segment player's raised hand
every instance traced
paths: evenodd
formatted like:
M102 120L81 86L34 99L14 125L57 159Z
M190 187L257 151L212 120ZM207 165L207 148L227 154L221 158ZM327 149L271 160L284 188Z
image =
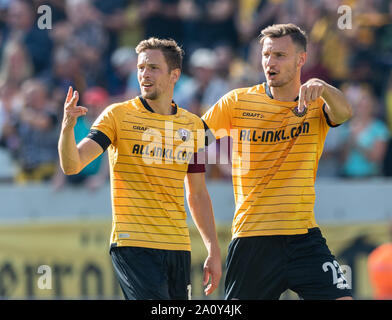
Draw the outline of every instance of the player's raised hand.
M77 118L86 114L88 110L87 108L81 106L77 106L77 103L79 99L79 94L77 90L73 91L73 87L69 87L68 91L64 105L63 128L73 128L77 122Z
M316 78L313 78L308 80L308 81L301 85L299 93L298 108L298 112L301 113L307 108L308 108L309 103L313 102L314 101L322 95L326 84L325 82L321 80Z

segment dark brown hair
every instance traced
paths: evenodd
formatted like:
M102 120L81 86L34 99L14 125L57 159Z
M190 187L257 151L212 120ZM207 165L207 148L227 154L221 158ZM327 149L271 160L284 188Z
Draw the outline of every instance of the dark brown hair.
M269 26L262 30L260 35L261 39L260 40L260 44L263 45L265 38L279 38L284 36L289 35L294 43L296 44L306 52L307 42L307 37L305 32L301 28L296 25L290 23L288 24L276 24Z
M165 58L166 62L168 66L169 72L177 68L182 69L182 64L184 52L181 47L177 44L175 40L171 39L160 39L153 37L146 40L142 40L136 47L135 50L137 54L139 54L144 51L149 49L153 50L161 50Z

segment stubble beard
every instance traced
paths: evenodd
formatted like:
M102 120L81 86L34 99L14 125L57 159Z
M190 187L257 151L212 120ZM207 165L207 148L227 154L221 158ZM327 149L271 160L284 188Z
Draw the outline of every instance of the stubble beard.
M158 98L158 94L157 91L153 91L155 92L146 93L142 93L142 96L144 99L155 100Z
M275 80L273 79L269 81L268 85L271 87L283 87L292 82L296 75L296 66L295 68L296 63L295 63L292 68L288 70L286 75L283 79L279 80Z

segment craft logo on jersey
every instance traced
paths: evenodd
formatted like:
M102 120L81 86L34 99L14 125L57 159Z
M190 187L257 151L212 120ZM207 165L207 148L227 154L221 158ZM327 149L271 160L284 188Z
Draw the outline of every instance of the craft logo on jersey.
M188 130L181 128L180 127L177 132L181 140L184 141L184 142L189 140L190 136L190 132Z
M134 130L145 131L148 129L147 127L138 125L134 125L133 128Z
M243 112L242 115L243 117L256 118L260 119L264 117L263 114L255 112Z
M299 112L298 107L299 106L297 106L293 108L292 111L297 117L303 117L307 112L308 108L306 106L302 112Z

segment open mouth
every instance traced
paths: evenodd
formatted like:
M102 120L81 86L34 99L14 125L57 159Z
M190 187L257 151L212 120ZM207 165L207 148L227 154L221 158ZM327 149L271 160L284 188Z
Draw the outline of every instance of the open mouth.
M142 86L146 87L150 87L154 84L150 83L143 83Z
M153 84L148 82L144 82L143 84L142 82L142 87L145 89L151 88L153 85Z
M272 71L268 71L267 73L269 77L275 77L278 73L279 72Z

